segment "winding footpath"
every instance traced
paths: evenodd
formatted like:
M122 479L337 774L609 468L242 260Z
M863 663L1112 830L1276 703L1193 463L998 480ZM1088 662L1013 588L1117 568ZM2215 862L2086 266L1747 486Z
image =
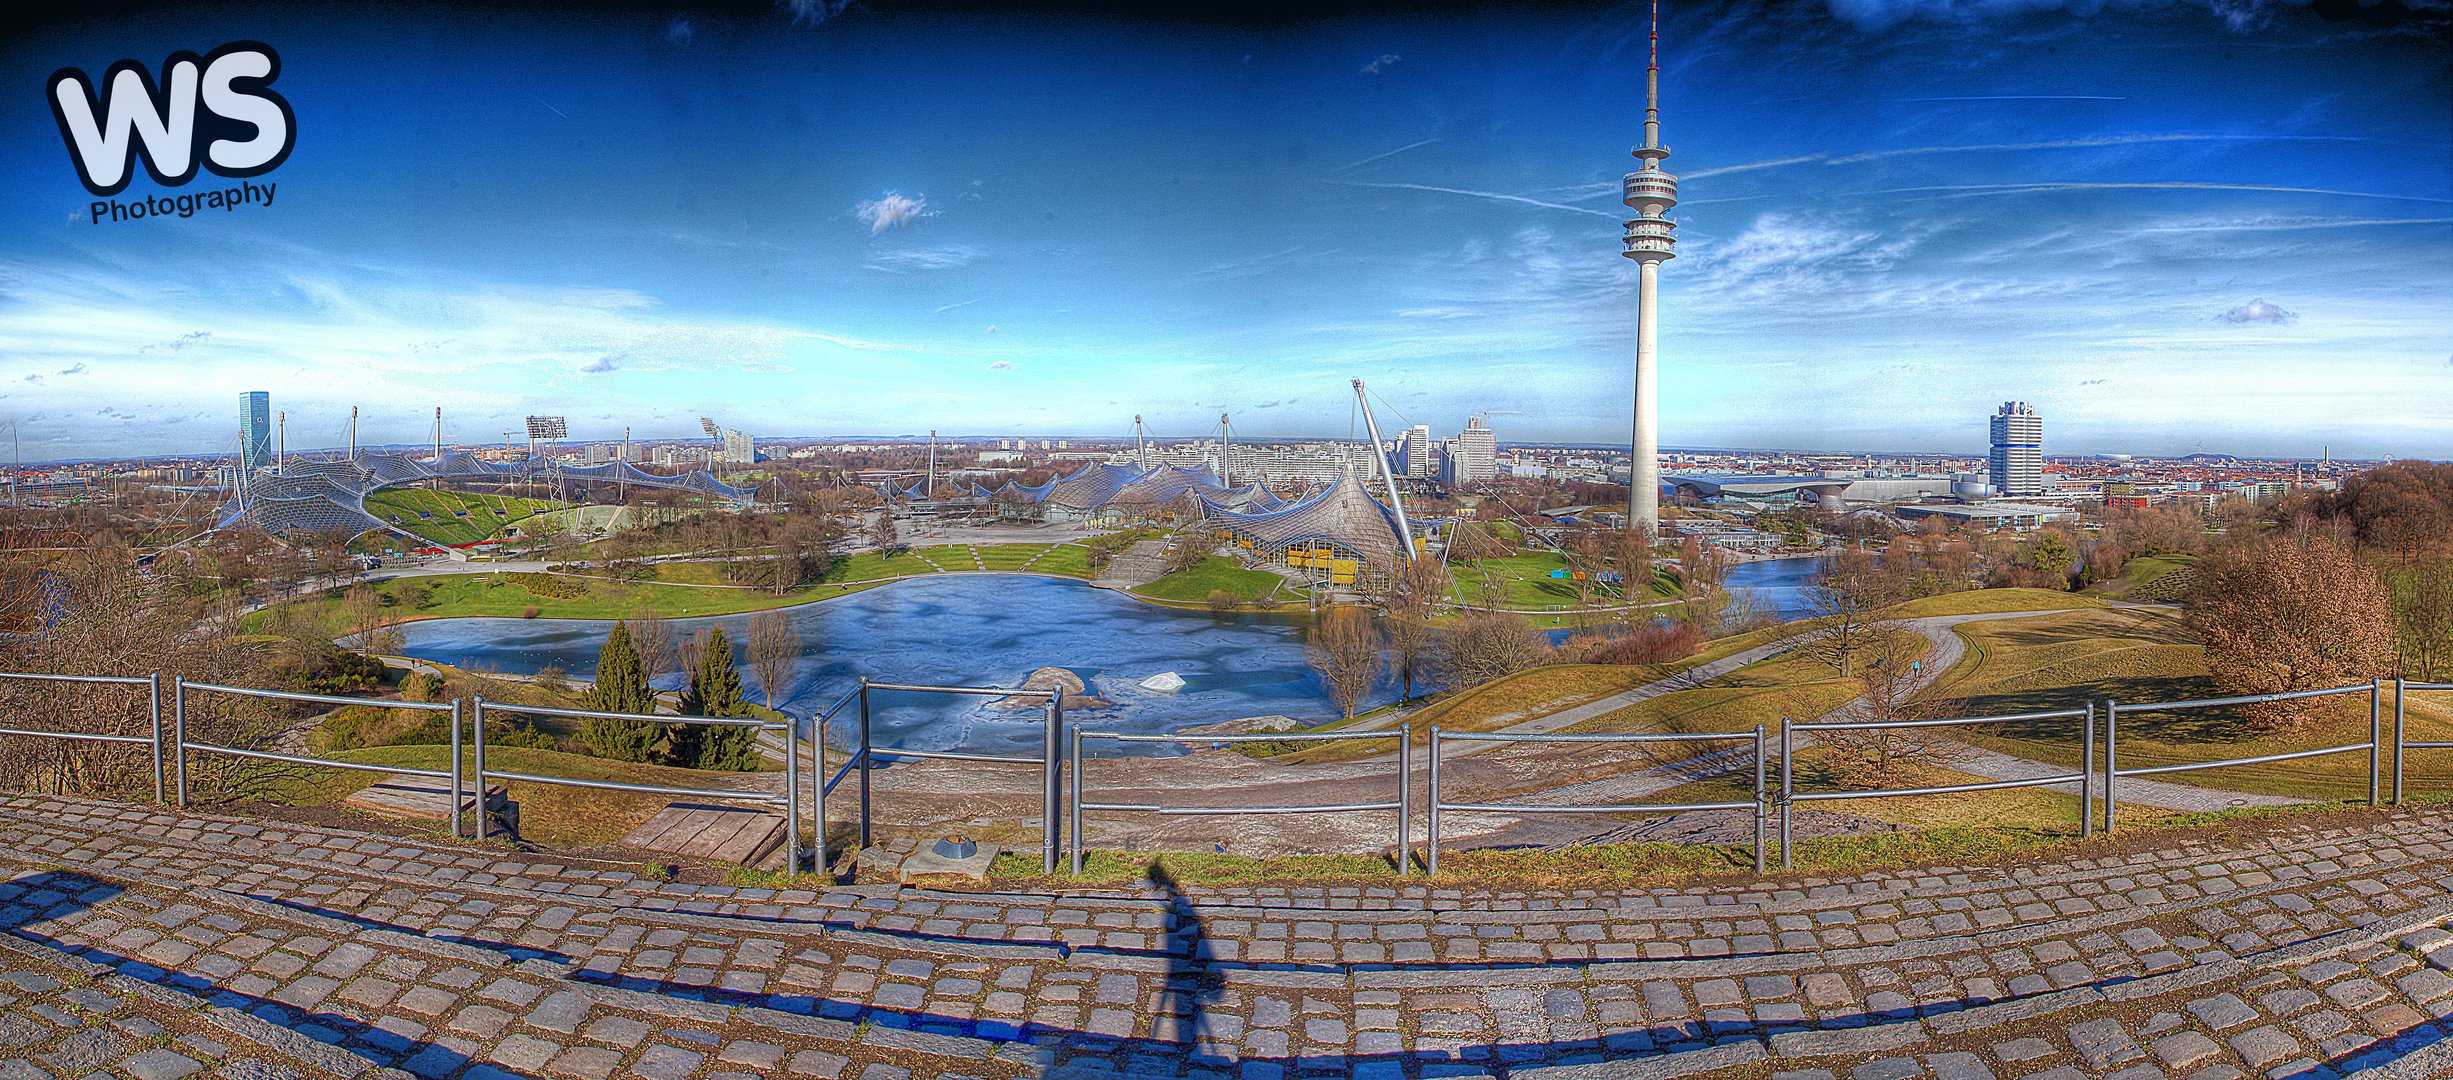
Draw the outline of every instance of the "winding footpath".
M1060 893L960 893L877 885L790 891L674 885L587 860L89 800L26 796L0 800L0 1076L247 1080L352 1077L918 1078L1485 1077L1513 1080L1824 1080L2325 1077L2414 1080L2453 1071L2453 815L2440 808L2310 815L2213 831L2089 844L2030 864L1738 878L1696 885L1524 891L1409 878L1339 887L1133 887Z

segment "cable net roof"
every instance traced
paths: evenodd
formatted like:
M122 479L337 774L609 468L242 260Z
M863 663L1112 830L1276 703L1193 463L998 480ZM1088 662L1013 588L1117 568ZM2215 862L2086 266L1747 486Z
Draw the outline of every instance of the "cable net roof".
M1356 474L1348 472L1330 487L1277 509L1258 512L1239 512L1221 508L1209 499L1202 500L1206 523L1252 541L1254 557L1265 557L1299 545L1326 542L1387 566L1398 562L1402 548L1395 511L1373 498Z
M540 456L504 463L487 462L460 451L436 459L421 460L404 454L362 452L349 459L311 460L285 464L281 475L250 478L224 508L219 528L248 523L277 534L293 531L344 531L353 535L393 527L363 510L365 495L384 488L430 480L586 484L620 483L660 489L683 490L737 502L750 502L755 490L722 483L704 469L671 476L647 472L625 461L577 468Z

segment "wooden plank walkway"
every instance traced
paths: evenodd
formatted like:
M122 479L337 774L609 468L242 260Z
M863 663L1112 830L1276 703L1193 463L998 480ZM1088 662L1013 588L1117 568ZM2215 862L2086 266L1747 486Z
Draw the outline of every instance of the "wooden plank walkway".
M785 820L778 814L748 807L680 802L666 807L621 840L621 845L697 859L753 864L781 843Z

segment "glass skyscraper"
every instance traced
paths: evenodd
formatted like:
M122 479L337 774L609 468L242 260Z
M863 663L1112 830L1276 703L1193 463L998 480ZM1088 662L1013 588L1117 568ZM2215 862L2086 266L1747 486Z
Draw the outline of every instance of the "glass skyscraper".
M253 472L268 469L272 466L272 431L268 391L250 391L241 394L239 408L240 450L240 464L242 472Z

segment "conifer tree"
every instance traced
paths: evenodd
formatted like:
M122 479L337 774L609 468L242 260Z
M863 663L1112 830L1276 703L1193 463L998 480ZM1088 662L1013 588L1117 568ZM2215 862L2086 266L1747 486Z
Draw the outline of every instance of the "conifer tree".
M600 651L595 683L582 699L587 708L610 712L643 713L653 711L653 694L626 623L617 622ZM674 742L667 725L646 722L592 718L584 720L578 741L594 756L633 762L654 761L670 753Z
M684 698L682 711L689 715L716 717L742 717L751 715L748 703L743 700L743 681L734 666L729 639L721 628L712 628L704 634L698 667L692 672L691 685ZM754 728L725 725L687 725L680 732L681 747L676 755L687 767L739 771L755 770L761 765Z

